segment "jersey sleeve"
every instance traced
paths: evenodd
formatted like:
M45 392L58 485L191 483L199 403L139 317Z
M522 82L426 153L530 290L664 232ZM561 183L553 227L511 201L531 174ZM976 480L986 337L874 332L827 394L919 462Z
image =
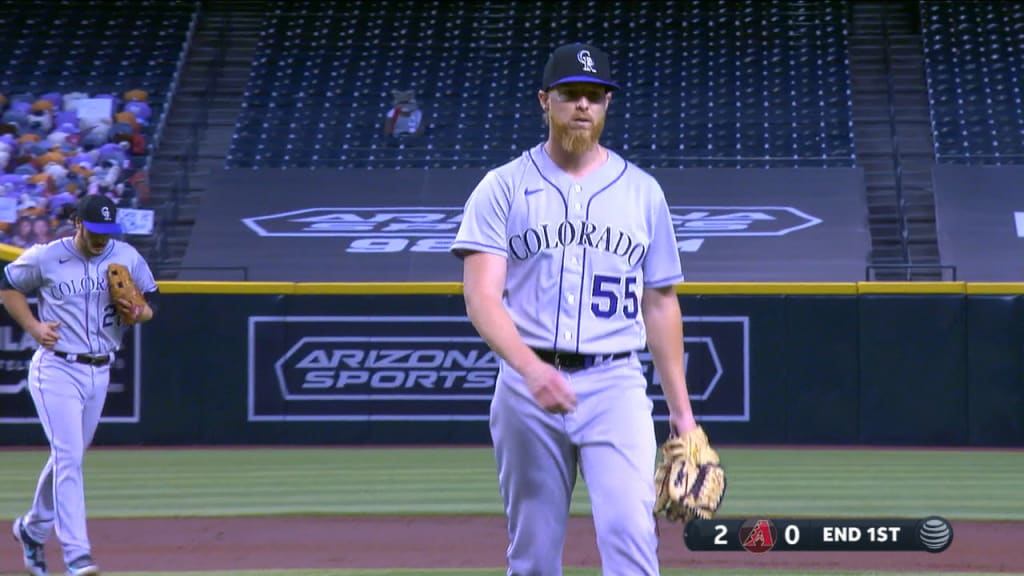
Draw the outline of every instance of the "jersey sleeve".
M484 252L507 257L506 238L506 226L510 202L503 183L495 172L491 171L484 177L471 194L464 207L463 218L455 240L450 249L456 255L462 257L468 252Z
M131 272L132 279L136 286L143 294L156 291L158 288L151 270L148 264L141 255L137 254Z
M668 206L661 188L655 184L656 192L653 202L651 221L651 238L649 247L643 263L644 283L646 287L657 288L669 286L683 281L684 277L682 273L680 260L674 228Z
M43 281L41 267L42 256L45 245L37 244L26 250L4 268L5 284L25 294L31 293L41 287Z

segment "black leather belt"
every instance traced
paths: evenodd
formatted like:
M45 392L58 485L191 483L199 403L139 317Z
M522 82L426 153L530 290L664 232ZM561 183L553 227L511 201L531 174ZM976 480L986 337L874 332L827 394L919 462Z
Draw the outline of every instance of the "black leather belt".
M111 355L96 356L85 354L71 354L55 350L54 355L60 358L73 362L95 366L104 366L110 363Z
M552 365L561 370L572 371L580 370L592 367L603 363L630 357L633 352L621 352L617 353L588 355L548 350L533 349L540 359Z

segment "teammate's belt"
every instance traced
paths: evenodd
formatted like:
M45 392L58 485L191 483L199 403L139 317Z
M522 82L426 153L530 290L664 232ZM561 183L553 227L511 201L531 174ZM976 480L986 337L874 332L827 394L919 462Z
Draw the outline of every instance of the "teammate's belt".
M560 369L571 371L589 368L603 363L626 358L632 355L632 352L623 352L600 355L589 355L547 350L533 349L540 359Z
M71 354L55 350L54 355L60 358L73 362L96 366L104 366L111 362L111 354L96 356L85 354Z

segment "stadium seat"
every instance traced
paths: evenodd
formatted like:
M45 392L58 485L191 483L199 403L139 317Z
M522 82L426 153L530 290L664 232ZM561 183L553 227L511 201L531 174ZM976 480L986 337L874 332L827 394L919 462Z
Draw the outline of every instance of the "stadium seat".
M922 1L921 12L926 72L937 160L941 162L980 164L1024 163L1024 108L1021 97L1021 82L1024 78L1024 8L1020 3L988 1L969 2Z
M569 41L593 42L613 55L613 74L625 88L614 100L604 141L645 166L742 165L854 165L847 49L847 3L839 0L802 4L798 10L786 3L743 0L728 3L675 0L639 0L628 3L558 0L543 4L482 2L470 5L431 0L358 0L342 4L277 0L268 11L229 156L228 167L273 166L283 155L268 150L287 147L288 137L261 134L268 115L280 110L303 111L289 120L304 123L301 138L320 143L316 164L340 168L442 168L487 167L506 161L545 137L533 94L539 85L543 60L554 46ZM391 142L382 129L392 90L415 88L427 122L423 135Z

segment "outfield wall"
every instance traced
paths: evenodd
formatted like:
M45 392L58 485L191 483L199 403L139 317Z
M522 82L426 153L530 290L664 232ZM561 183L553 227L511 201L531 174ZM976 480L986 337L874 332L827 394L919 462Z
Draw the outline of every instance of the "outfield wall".
M497 363L467 322L458 284L419 285L413 295L402 285L163 283L162 307L155 321L130 334L119 361L97 444L303 444L488 443L486 419ZM679 289L685 320L688 381L696 414L717 441L735 443L973 445L1024 446L1024 284L850 284L687 284ZM45 441L24 383L24 367L33 343L2 313L3 356L0 384L0 444L39 444ZM664 405L652 370L647 369L661 434L665 434Z

